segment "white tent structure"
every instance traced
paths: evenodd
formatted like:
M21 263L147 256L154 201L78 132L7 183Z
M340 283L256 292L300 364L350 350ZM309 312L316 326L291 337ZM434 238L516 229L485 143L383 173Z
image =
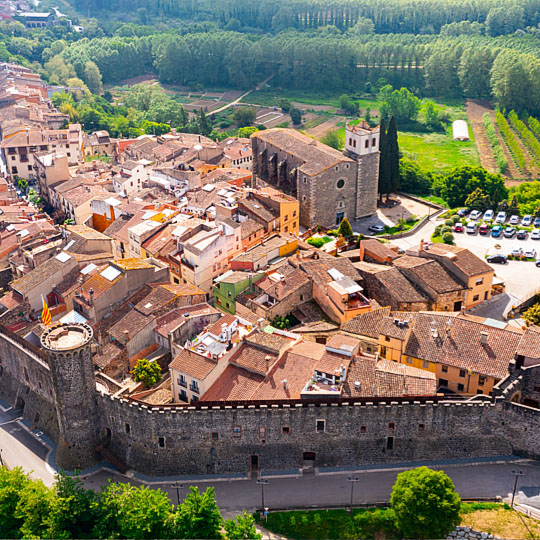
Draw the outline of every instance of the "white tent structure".
M470 140L467 122L463 120L457 120L452 123L453 137L454 140L463 141L468 141Z

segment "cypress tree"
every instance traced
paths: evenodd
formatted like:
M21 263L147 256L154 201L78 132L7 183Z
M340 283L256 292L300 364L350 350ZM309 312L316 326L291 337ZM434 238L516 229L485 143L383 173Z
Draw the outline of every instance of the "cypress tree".
M392 115L386 136L386 146L388 166L388 180L389 178L387 197L393 192L395 193L399 188L400 173L399 168L399 151L397 127L395 119Z
M384 118L381 118L380 127L379 145L380 153L379 175L378 188L379 199L382 203L382 195L388 192L389 180L389 171L387 155L387 139L385 122Z

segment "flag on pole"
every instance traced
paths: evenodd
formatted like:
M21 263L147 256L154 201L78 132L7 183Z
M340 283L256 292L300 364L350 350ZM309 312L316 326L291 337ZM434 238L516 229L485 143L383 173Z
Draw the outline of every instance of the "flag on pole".
M42 320L42 323L47 326L50 325L52 320L50 311L45 300L43 296L42 295L43 307L41 316Z

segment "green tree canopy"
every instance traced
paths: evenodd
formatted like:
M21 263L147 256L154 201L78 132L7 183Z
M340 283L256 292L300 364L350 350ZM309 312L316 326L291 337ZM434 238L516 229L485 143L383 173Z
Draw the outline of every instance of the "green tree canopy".
M262 534L258 533L255 527L255 520L253 516L245 511L242 514L237 516L236 519L227 519L223 524L228 540L251 540L249 539L259 540L262 538Z
M416 161L413 161L406 157L402 157L399 164L400 168L400 190L406 193L425 195L429 194L431 189L432 184L430 176L420 167Z
M337 131L328 130L325 134L320 140L323 143L337 150L340 150L342 146L342 142Z
M90 61L86 63L84 70L84 81L90 91L94 94L101 94L102 90L102 77L98 67L94 62Z
M132 372L134 380L138 382L143 382L146 387L150 387L157 383L161 378L161 369L158 363L154 361L150 361L145 358L137 360Z
M292 121L294 125L300 125L302 122L302 114L300 110L300 109L294 107L290 109L289 113Z
M540 302L532 306L524 312L523 317L529 324L540 326Z
M397 524L406 538L444 538L460 521L459 513L461 501L450 478L443 471L435 471L425 466L399 473L393 488L390 500L391 506L396 515Z
M380 109L381 116L387 118L394 117L397 122L403 123L416 121L421 105L420 100L406 88L402 88L394 91L391 85L384 85L379 92L379 99L384 102Z
M242 127L248 126L254 122L256 117L256 112L254 108L248 107L238 107L235 111L233 115L233 119L236 125L241 128Z
M353 235L353 231L351 226L347 218L343 218L340 224L337 232L345 238L351 238Z

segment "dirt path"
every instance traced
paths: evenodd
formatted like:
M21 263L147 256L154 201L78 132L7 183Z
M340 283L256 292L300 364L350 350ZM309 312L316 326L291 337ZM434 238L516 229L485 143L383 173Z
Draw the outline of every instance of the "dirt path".
M331 118L312 128L306 130L306 133L319 139L324 136L327 132L331 130L335 130L338 123L343 121L344 117L336 116Z
M488 102L477 100L467 100L465 106L468 118L472 128L477 148L479 153L482 166L490 172L498 172L498 168L488 139L484 129L482 117L487 112L491 113L492 109Z

